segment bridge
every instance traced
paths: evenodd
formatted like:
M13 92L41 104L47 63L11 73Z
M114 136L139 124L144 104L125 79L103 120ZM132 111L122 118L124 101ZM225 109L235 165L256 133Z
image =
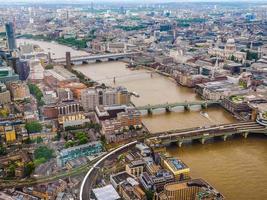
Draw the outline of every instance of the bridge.
M73 65L77 65L85 63L97 62L108 61L119 60L125 58L131 57L140 53L136 52L129 52L127 53L120 53L112 54L94 55L76 56L71 57L69 52L69 57L68 57L66 53L66 57L62 58L59 58L53 59L52 63L59 64L67 65L68 59L69 59L69 62Z
M184 107L185 110L190 110L190 107L198 105L205 109L206 108L211 105L219 105L220 103L220 101L206 100L208 101L198 101L192 102L184 101L186 102L169 103L153 105L149 105L136 107L139 111L147 111L149 115L150 114L153 114L153 110L159 109L163 109L162 108L166 110L166 112L171 112L173 108L178 107Z
M164 132L156 133L154 137L149 138L146 142L152 147L162 146L166 146L172 143L177 143L180 148L184 142L189 142L195 140L199 140L203 145L206 140L217 137L221 138L225 141L228 137L233 135L240 134L247 138L249 133L262 133L267 135L267 127L259 124L253 121L248 122L244 122L229 124L209 126L203 127L199 127L190 129L182 130L175 130Z

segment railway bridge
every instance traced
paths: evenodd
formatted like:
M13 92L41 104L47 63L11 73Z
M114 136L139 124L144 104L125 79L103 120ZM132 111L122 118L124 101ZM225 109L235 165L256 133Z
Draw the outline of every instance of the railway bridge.
M66 65L67 66L74 65L78 65L97 62L111 61L118 60L131 57L139 54L138 52L134 52L118 53L113 53L98 55L93 55L75 56L71 56L70 52L66 52L66 57L53 59L52 62L56 64Z
M267 127L259 124L253 121L244 122L229 124L209 126L203 127L199 127L190 129L182 130L175 130L164 132L156 133L154 137L149 138L146 142L153 147L160 146L166 146L172 143L177 143L180 148L183 143L188 141L199 140L203 145L206 140L217 137L221 137L224 141L230 136L238 134L242 135L246 138L249 133L262 133L267 135Z

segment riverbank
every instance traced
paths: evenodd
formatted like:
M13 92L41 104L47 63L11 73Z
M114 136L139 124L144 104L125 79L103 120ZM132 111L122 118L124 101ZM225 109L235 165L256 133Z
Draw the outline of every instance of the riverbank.
M70 51L72 56L86 56L91 55L85 51L81 50L76 50L71 47L65 46L67 45L62 45L55 42L49 42L37 40L29 39L17 39L17 42L18 46L25 44L31 44L39 46L43 51L43 52L48 53L50 52L51 53L51 57L52 59L61 58L65 57L67 55L65 55L68 50L69 53Z
M42 35L37 35L27 34L23 34L25 35L21 35L17 36L18 39L22 38L23 39L29 39L38 41L53 42L57 42L59 44L69 46L67 47L77 48L77 50L81 50L86 48L87 46L87 42L92 41L93 38L81 39L80 40L73 38L65 38L61 37L57 38L53 38L53 39L49 37Z

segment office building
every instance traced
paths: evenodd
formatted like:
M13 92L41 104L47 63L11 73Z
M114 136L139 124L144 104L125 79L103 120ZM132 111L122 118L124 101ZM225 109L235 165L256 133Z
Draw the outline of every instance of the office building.
M25 60L18 60L18 63L17 61L15 72L19 75L19 79L23 81L24 81L28 78L30 71L29 63Z
M140 160L134 160L127 164L126 165L126 172L134 176L138 177L144 172L145 166L145 162L143 160L139 159Z
M103 88L97 88L95 89L89 89L82 91L81 98L82 105L85 111L94 110L96 106L101 105L108 106L115 105L117 104L116 91L116 90L109 88L101 89Z
M124 112L122 112L117 114L117 118L121 123L122 127L127 127L127 128L132 126L135 127L142 127L141 114L138 110L134 109L128 109Z
M173 174L169 171L162 169L161 169L154 175L150 175L149 173L145 172L141 174L140 178L139 178L142 185L146 190L153 190L159 192L163 190L165 185L167 184L175 181L175 178Z
M185 200L200 199L204 199L223 200L224 198L225 197L221 194L214 188L208 184L208 183L201 179L195 179L184 182L175 182L167 184L164 187L164 191L160 193L156 193L154 196L154 200Z
M13 23L11 22L5 24L6 32L7 41L8 49L11 51L15 50L17 48L16 44L15 35L15 28Z
M180 160L177 159L172 157L162 157L162 158L161 162L163 167L168 170L172 172L175 177L175 179L180 181L189 178L189 174L190 170L188 166Z
M4 67L0 67L0 82L5 83L11 81L15 81L19 80L19 77L14 71L11 67L6 67L5 65Z

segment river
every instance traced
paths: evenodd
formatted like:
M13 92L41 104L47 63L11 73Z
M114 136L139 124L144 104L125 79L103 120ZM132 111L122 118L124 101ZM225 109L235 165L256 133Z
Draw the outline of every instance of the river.
M191 169L191 174L193 178L202 177L224 194L228 200L263 200L267 199L267 142L265 137L249 135L248 139L244 139L240 137L231 138L225 142L221 141L208 142L203 145L198 143L183 145L182 149L175 146L168 148L168 153L173 156L180 157ZM159 75L155 73L151 74L148 70L140 70L132 71L125 68L125 64L121 62L106 62L87 65L77 66L75 68L94 80L113 86L121 85L126 87L131 91L137 92L141 98L132 98L133 103L138 106L151 104L191 101L195 101L200 100L191 89L178 86L170 79ZM159 112L150 117L144 117L143 121L146 126L151 132L155 132L173 129L194 127L215 124L230 123L236 121L231 115L219 107L211 107L205 110L210 117L207 118L200 115L200 108L196 107L189 112L185 112L181 111L168 114L163 114ZM55 57L61 57L65 55L66 48L62 48L62 45L45 43L46 50L53 50ZM79 51L72 50L75 55L80 55ZM114 85L113 81L113 76L117 77ZM41 46L45 42L36 42Z
M267 137L265 136L250 135L247 139L240 137L231 138L225 142L219 141L204 144L204 145L197 143L190 145L185 145L180 149L175 146L168 149L168 153L173 156L181 158L190 168L192 177L199 177L203 178L224 194L225 197L229 200L266 200L267 198L267 153Z
M74 68L95 80L111 86L125 86L130 91L138 93L140 96L139 98L133 97L132 100L136 106L142 106L150 104L152 105L164 103L169 103L191 101L199 101L200 99L194 92L192 89L179 86L171 79L155 73L151 73L150 71L144 69L136 70L131 70L127 68L125 63L121 62L108 62L104 63L98 63L87 65L77 66ZM230 114L220 107L211 107L205 110L209 117L205 117L200 114L201 106L194 106L190 112L184 112L182 108L177 110L179 112L173 112L166 114L164 109L156 111L152 116L143 116L143 122L151 133L176 129L180 129L196 127L208 125L230 123L236 121ZM114 84L113 77L117 77Z

